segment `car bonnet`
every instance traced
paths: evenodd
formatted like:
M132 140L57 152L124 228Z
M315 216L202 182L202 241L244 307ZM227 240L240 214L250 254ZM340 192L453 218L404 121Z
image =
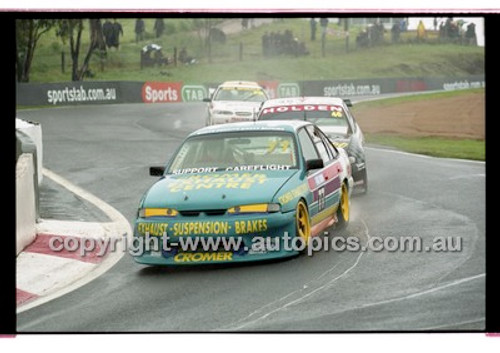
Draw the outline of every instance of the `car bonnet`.
M179 211L190 210L225 209L240 205L271 202L272 198L287 180L296 173L299 169L289 169L289 170L245 171L228 171L211 173L167 175L155 183L148 192L144 200L143 207L158 208L173 208Z

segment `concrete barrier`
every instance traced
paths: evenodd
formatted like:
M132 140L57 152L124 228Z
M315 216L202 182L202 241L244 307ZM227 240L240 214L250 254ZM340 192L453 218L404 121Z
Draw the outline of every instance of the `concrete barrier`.
M42 171L43 163L43 157L42 134L42 129L40 124L35 122L31 122L16 118L16 130L21 131L30 138L36 147L36 155L35 157L36 169L35 173L37 177L39 186L41 184L43 177ZM27 150L22 152L28 152Z
M20 156L16 164L16 255L17 255L36 238L36 218L35 195L34 166L32 154L26 153L20 154Z

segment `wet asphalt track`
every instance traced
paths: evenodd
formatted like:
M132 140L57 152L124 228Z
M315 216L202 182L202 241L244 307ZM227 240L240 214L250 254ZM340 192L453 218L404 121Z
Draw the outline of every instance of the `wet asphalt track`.
M304 256L265 264L173 268L156 268L137 265L128 254L107 273L75 291L18 315L18 332L151 331L260 331L352 331L485 330L485 167L483 163L431 158L370 148L367 152L370 186L368 195L352 197L352 221L344 236L355 235L365 241L371 237L420 236L427 245L437 236L461 237L463 251L448 253L424 252L320 252L311 257ZM18 117L42 123L44 143L44 166L113 205L132 223L141 194L156 180L148 175L148 166L163 164L188 133L204 125L204 104L132 104L70 107L19 111Z

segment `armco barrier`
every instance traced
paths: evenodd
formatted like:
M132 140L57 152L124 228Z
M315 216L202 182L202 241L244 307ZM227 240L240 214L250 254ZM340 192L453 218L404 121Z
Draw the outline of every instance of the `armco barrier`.
M41 84L33 83L18 83L16 88L18 105L51 105L55 106L64 105L93 104L128 103L157 103L198 102L207 97L219 83L188 84L184 85L182 82L154 81L143 82L117 81L102 82L70 82ZM345 79L339 80L301 81L288 81L282 82L275 80L259 81L270 93L271 98L298 96L336 96L345 97L375 95L390 93L409 92L432 90L452 90L457 89L485 87L485 78L483 74L457 77L418 77L358 79L354 80Z
M30 153L23 153L20 156L16 164L16 256L28 245L36 238L36 220L35 197L34 166L33 157Z

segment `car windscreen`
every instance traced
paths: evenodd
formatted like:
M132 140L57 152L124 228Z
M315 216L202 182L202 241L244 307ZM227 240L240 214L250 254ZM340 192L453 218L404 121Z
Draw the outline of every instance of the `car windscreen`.
M290 105L288 106L284 106L263 108L259 115L259 120L305 120L319 125L340 126L348 126L347 118L344 110L341 106L335 105Z
M240 101L259 102L264 102L267 98L264 91L260 88L244 87L221 87L216 93L213 99L215 101Z
M178 174L223 171L285 170L297 168L297 150L293 133L281 131L241 131L237 132L212 133L188 138L179 149L168 169L167 174Z

